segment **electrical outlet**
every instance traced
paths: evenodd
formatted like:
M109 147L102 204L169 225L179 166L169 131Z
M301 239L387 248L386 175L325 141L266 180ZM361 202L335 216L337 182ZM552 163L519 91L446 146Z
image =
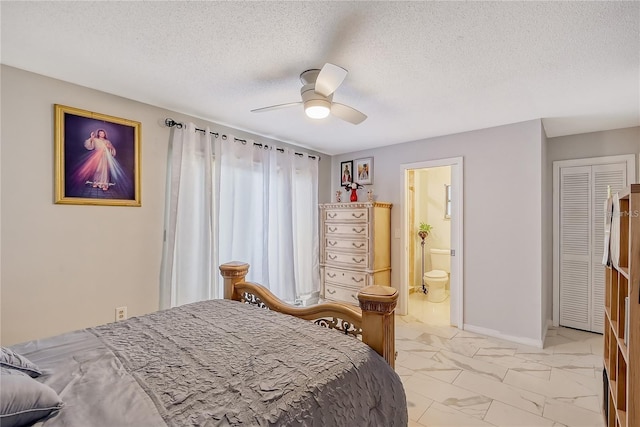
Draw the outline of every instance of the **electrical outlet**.
M126 305L121 307L117 307L115 310L115 320L116 322L126 320L127 318L127 309Z

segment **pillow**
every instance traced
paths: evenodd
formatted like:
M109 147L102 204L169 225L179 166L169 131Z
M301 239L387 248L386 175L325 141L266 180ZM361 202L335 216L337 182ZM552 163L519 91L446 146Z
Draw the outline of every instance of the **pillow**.
M48 386L37 381L21 371L0 367L0 427L16 427L28 425L60 409L63 404L56 392Z
M0 347L0 366L19 370L24 372L34 378L40 376L42 373L39 367L25 357L8 348Z

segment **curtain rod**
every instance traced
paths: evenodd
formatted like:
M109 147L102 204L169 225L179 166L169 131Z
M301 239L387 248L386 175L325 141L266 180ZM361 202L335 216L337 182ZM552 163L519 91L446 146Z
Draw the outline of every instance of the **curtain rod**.
M184 123L174 121L172 118L166 118L164 124L168 127L176 127L180 129L184 127ZM255 146L267 148L274 148L280 152L284 152L284 148L275 147L271 147L268 145L256 142L252 143ZM303 156L307 155L310 159L316 159L320 160L319 156L304 153L294 152L294 154L299 156ZM220 137L220 133L210 131L210 134L216 138ZM234 137L234 140L246 144L247 140ZM196 128L195 130L201 132L206 132L205 129ZM223 134L221 136L222 140L227 140L227 135Z

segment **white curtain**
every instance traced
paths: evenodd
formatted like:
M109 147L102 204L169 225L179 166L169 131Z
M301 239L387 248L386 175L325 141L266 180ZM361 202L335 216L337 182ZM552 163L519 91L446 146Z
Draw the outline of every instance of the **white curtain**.
M189 123L183 128L174 128L173 135L170 145L167 186L167 200L165 214L165 232L161 276L160 303L162 309L197 301L219 297L215 284L217 275L215 261L214 228L214 148L208 127L205 132L197 131L194 123Z
M319 291L317 190L318 186L318 160L307 156L300 156L287 149L282 152L274 148L256 147L251 141L244 143L236 141L231 136L228 141L221 143L219 169L219 253L218 258L220 263L235 260L248 262L251 266L247 280L257 282L267 287L283 300L292 302L297 298Z

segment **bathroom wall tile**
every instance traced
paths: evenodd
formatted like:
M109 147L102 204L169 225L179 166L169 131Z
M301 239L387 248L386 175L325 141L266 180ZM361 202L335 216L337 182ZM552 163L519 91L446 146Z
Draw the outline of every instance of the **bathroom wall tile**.
M542 415L545 402L544 396L536 393L500 382L495 381L471 372L463 371L452 384L473 392L480 393L490 398L516 407L537 415Z
M484 420L497 426L504 427L553 427L554 421L542 417L512 406L508 405L496 400L494 400L491 405L484 419Z
M453 426L461 427L460 426L470 427L481 426L492 426L495 425L471 416L451 408L451 407L436 402L435 401L419 420L419 423L424 426Z

